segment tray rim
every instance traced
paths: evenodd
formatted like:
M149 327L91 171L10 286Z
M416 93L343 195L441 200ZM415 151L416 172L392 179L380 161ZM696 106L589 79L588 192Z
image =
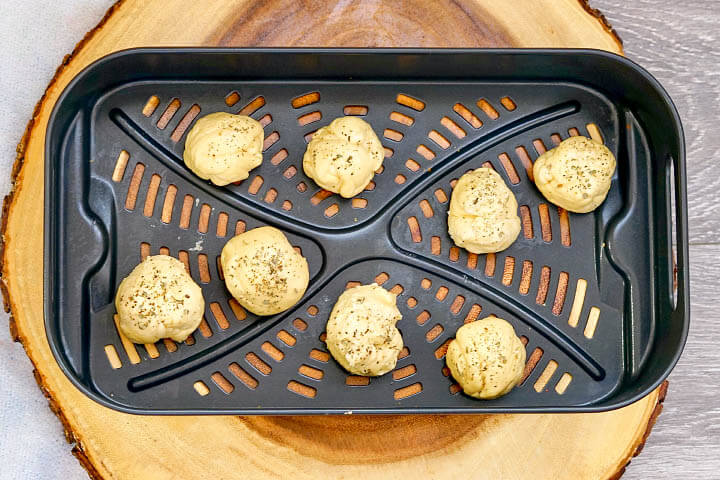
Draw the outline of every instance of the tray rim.
M664 382L679 360L687 341L690 321L689 264L686 179L686 157L684 131L677 108L668 93L655 77L639 64L623 56L605 50L586 48L417 48L271 47L180 47L143 47L122 49L99 58L81 70L64 88L54 105L46 127L44 151L44 213L43 250L43 308L45 332L50 349L61 370L76 388L97 403L120 412L142 415L309 415L336 414L463 414L522 413L588 413L615 410L633 403L649 394ZM643 79L660 97L671 114L670 120L678 134L679 148L674 180L675 184L675 210L668 213L675 216L676 286L676 304L669 317L680 317L683 323L677 348L663 371L653 382L626 398L616 402L588 405L553 407L488 407L479 402L476 408L439 407L355 408L350 410L341 408L278 408L264 407L256 409L164 409L152 410L125 405L111 400L95 392L74 373L56 339L50 333L50 325L54 307L51 294L55 282L49 271L52 258L51 240L56 232L56 223L52 215L47 215L52 203L50 199L57 193L49 162L52 148L51 134L56 127L56 119L66 99L80 82L96 69L121 57L143 54L292 54L391 55L407 54L424 55L506 55L529 56L540 54L563 56L572 55L604 58L630 68L641 75Z

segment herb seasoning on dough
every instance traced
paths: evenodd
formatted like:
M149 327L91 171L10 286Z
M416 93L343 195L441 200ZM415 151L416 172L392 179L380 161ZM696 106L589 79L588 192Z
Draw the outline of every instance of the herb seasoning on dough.
M376 170L383 166L384 150L380 141L370 125L360 118L348 116L335 119L327 126L320 128L313 136L303 157L303 168L306 174L322 188L348 198L352 197L362 192L372 179Z
M521 380L526 358L526 350L510 323L497 317L488 317L464 325L456 332L456 338L449 344L446 356L446 362L451 373L463 389L464 393L477 399L492 399L507 394Z
M187 135L183 157L185 163L191 171L203 179L209 179L212 183L221 186L248 178L250 170L254 169L262 163L262 153L264 137L263 128L259 122L247 116L230 114L225 112L217 112L204 116L198 120Z
M154 343L163 338L171 338L178 342L184 341L200 324L204 311L204 300L201 288L192 280L181 261L166 255L147 256L119 285L115 300L119 328L126 337L136 343Z
M569 211L577 213L589 213L603 203L608 193L616 166L615 157L605 145L592 139L581 136L574 136L563 141L556 147L542 154L534 163L533 170L536 186L548 201Z
M309 280L309 273L307 261L302 255L295 251L283 233L274 227L265 226L250 230L229 240L222 250L221 263L226 285L231 294L241 305L257 315L272 315L286 310L296 304L305 293Z
M402 317L396 305L396 295L373 283L369 285L362 285L348 289L339 297L331 312L326 328L328 350L343 368L353 374L365 376L377 376L385 374L395 368L399 354L403 346L401 334L395 325Z
M491 168L480 168L460 176L453 190L448 215L448 228L449 234L457 245L473 253L480 254L500 251L506 249L514 242L521 230L521 222L517 213L518 205L514 195L499 175Z

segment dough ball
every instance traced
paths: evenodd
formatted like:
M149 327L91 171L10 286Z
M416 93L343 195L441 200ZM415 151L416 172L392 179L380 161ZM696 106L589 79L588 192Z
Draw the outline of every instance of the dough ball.
M280 313L295 305L303 296L309 283L309 272L307 260L295 251L283 232L273 227L265 226L250 230L229 240L223 248L221 254L221 262L226 286L234 298L249 311L262 316Z
M198 120L187 135L183 157L187 167L202 179L208 179L213 183L220 186L246 179L249 175L249 171L261 164L264 138L263 127L259 122L249 117L222 112L218 112L204 116Z
M506 394L521 380L526 358L525 347L517 336L511 324L504 320L496 317L488 317L464 325L456 332L456 338L449 344L446 356L446 361L452 375L466 394L479 399L493 399Z
M385 374L394 368L403 345L401 334L395 326L396 322L401 319L401 314L396 305L396 295L373 283L348 289L338 299L331 313L326 328L326 341L329 351L342 367L353 374L367 376L377 376Z
M595 210L606 198L616 166L615 157L605 145L592 139L580 136L574 136L563 141L556 147L542 154L534 164L533 171L536 185L548 201L569 211L579 213L586 213Z
M148 257L138 265L133 270L119 285L115 300L120 331L132 342L145 344L154 343L163 338L171 338L178 342L184 341L199 325L203 316L205 304L201 288L195 283L179 260L166 255L157 255Z
M320 128L313 136L303 157L303 166L305 173L321 187L332 192L337 193L346 198L352 197L363 191L373 177L376 170L382 165L384 157L384 148L370 125L362 119L351 116L336 118L328 126Z
M496 252L506 249L515 241L521 229L521 222L517 213L518 205L514 195L504 182L500 175L490 168L480 168L460 176L453 190L448 215L448 227L450 236L457 245L477 254Z

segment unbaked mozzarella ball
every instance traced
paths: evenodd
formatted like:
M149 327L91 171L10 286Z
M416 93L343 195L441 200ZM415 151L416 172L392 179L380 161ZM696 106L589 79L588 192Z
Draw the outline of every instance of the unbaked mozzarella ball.
M490 168L479 168L460 177L453 190L448 213L448 227L449 233L455 243L470 252L478 254L496 252L506 249L515 241L521 229L521 222L517 212L518 205L514 195L504 182L500 175Z
M289 309L301 299L307 288L309 281L309 272L307 260L295 250L283 233L275 227L265 226L250 230L234 237L227 242L221 253L221 264L226 285L233 297L246 309L258 315L273 315Z
M326 328L326 341L329 351L342 367L352 374L367 376L377 376L385 374L395 368L399 354L403 347L403 342L400 332L395 326L397 321L401 319L401 314L396 305L396 295L373 283L369 285L362 285L348 289L339 297L331 312Z
M230 114L225 112L217 112L204 116L198 120L187 135L183 157L185 163L190 170L202 179L209 179L212 183L221 186L248 178L250 170L259 166L262 162L262 155L264 136L262 125L257 121L247 116Z
M202 320L205 304L201 289L192 279L181 262L174 258L166 255L157 255L148 257L138 265L133 270L120 284L117 291L115 301L118 317L118 326L122 333L132 342L145 344L154 343L163 338L170 338L178 342L184 341L198 326Z
M525 347L517 336L511 324L504 320L496 317L488 317L464 325L457 331L455 339L449 344L446 356L446 361L452 375L467 395L480 399L493 399L506 394L521 381L526 357Z
M362 119L351 116L334 119L328 126L320 128L313 136L303 157L304 172L322 188L348 198L352 197L363 191L372 179L376 170L382 165L384 157L384 148L370 125Z
M540 191L548 201L569 211L579 213L586 213L595 210L606 198L616 166L615 157L605 145L592 139L581 136L574 136L563 141L556 147L544 153L535 161L533 169L535 183Z

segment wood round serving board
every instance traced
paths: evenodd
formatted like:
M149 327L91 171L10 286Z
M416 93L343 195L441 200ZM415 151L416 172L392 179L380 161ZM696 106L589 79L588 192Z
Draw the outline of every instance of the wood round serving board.
M74 453L93 478L135 479L146 478L375 478L602 479L619 477L632 456L639 452L661 408L667 384L635 404L613 412L594 414L483 415L455 416L192 417L136 416L112 411L93 402L73 387L58 367L47 344L43 320L43 154L46 126L53 106L64 87L83 67L111 52L132 47L157 46L532 47L587 47L623 53L620 41L600 13L578 0L437 0L302 1L298 0L126 0L118 2L63 62L39 103L20 143L13 173L14 188L3 204L2 286L6 310L11 312L10 328L14 339L21 341L34 365L36 379L63 424L68 442L75 442Z

